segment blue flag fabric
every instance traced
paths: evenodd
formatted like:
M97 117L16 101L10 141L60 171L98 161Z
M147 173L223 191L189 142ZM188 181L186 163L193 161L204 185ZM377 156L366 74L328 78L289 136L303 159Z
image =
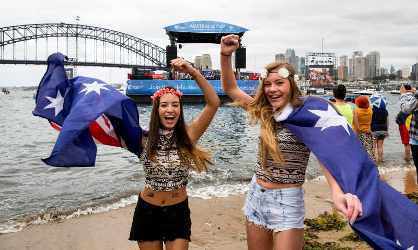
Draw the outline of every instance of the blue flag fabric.
M356 220L352 227L373 249L412 249L418 245L418 206L380 179L377 167L367 154L356 135L347 123L346 119L337 113L332 105L325 100L317 97L307 97L304 101L304 105L293 110L282 122L298 139L305 143L318 159L329 171L334 177L344 192L357 195L363 203L363 215Z
M98 79L83 77L78 77L71 79L67 79L64 67L65 56L59 52L48 56L48 68L39 85L36 97L36 104L33 115L48 119L54 127L58 127L60 132L50 157L42 160L47 164L54 166L94 166L97 152L96 142L114 146L124 147L138 156L142 151L141 144L142 129L139 125L137 106L133 101L109 85Z

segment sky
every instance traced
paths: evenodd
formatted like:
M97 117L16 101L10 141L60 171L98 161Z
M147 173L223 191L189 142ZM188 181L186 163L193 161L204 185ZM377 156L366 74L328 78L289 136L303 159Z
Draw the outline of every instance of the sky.
M169 44L169 40L163 28L173 24L190 21L204 20L219 21L241 26L249 29L243 37L242 43L247 49L247 71L261 71L265 65L273 61L276 53L284 53L287 48L294 48L297 56L304 56L306 52L321 52L322 38L324 42L324 52L334 52L337 56L350 55L356 50L362 51L364 55L374 50L381 53L381 66L388 68L392 65L397 69L409 67L418 61L418 0L389 1L385 0L355 0L347 1L325 0L295 0L291 1L275 0L241 1L219 0L202 1L198 0L154 0L150 1L138 0L82 0L62 1L42 0L14 1L3 1L0 11L0 26L3 27L22 24L59 22L76 23L76 16L80 17L79 23L111 29L130 34L165 48ZM0 86L24 86L37 85L47 66L0 65ZM213 66L219 69L219 45L211 44L183 44L183 48L177 54L193 62L195 56L207 53L211 54ZM125 82L129 70L91 67L78 67L78 74L99 78L109 82Z

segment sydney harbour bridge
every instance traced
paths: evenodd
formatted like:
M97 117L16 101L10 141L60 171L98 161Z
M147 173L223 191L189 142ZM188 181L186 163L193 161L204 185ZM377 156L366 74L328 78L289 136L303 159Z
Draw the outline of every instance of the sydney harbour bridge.
M54 52L61 52L69 57L67 64L78 66L94 66L107 67L161 69L166 68L166 49L140 38L121 32L104 28L79 24L57 23L46 23L44 24L29 24L4 27L0 27L0 64L25 64L27 65L46 64L47 57Z

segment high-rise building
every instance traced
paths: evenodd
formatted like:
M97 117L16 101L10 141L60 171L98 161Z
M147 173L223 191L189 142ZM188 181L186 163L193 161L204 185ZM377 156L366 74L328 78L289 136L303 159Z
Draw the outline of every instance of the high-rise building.
M391 65L390 70L389 69L390 74L396 74L396 71L393 65Z
M362 57L363 56L363 52L361 51L354 51L353 54L353 58L354 56L358 56Z
M349 58L348 73L348 77L351 81L354 77L353 76L353 58Z
M195 68L200 69L201 69L201 66L202 56L195 56L194 62L195 66Z
M201 69L207 69L211 70L212 69L212 65L211 58L209 54L204 54L202 55L201 64Z
M275 55L275 61L281 63L288 63L288 62L284 54L283 53L279 53Z
M304 76L305 76L306 72L305 57L299 57L299 70L298 68L299 75Z
M368 53L366 56L366 74L367 78L372 79L378 76L379 76L380 72L379 73L380 65L380 53L376 51L375 51Z
M361 51L354 51L352 57L352 65L349 65L352 67L350 71L351 71L351 79L354 80L364 80L366 77L366 59Z
M404 66L406 67L402 67L401 72L401 78L404 79L408 79L410 76L410 67L408 66Z
M414 64L413 64L411 68L412 69L411 74L411 79L415 81L417 81L418 80L418 76L417 71L418 63Z
M344 55L342 56L340 56L339 59L339 65L342 66L346 66L347 68L348 64L348 56Z
M337 69L338 80L339 79L344 81L348 80L348 56L344 55L340 57L339 58L339 65Z
M389 74L387 73L389 73L387 69L383 67L381 67L380 70L380 76L384 76Z
M396 71L394 72L396 73L394 73L397 79L402 79L402 70L400 69Z
M288 63L292 65L297 72L298 65L297 64L297 59L296 57L295 50L291 48L288 48L285 53L285 57L286 57Z
M204 70L205 69L212 69L212 65L211 58L209 54L203 54L200 56L196 56L194 60L195 67L198 69Z

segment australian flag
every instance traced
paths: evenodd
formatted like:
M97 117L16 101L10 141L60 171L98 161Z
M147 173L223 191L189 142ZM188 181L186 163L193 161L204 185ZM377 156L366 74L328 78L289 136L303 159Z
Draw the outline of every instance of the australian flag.
M133 101L109 85L98 79L83 77L76 77L68 80L64 67L65 56L59 52L48 56L48 68L39 85L36 97L36 104L33 114L47 119L55 129L61 130L50 157L42 160L47 164L54 166L94 166L97 152L96 142L108 145L122 147L137 155L141 153L141 139L142 131L139 125L137 107Z
M301 107L291 110L284 116L278 119L308 147L335 178L344 192L357 195L361 200L363 207L363 215L356 220L352 227L362 239L375 249L406 249L411 250L418 246L418 206L410 201L403 195L381 180L376 166L362 146L356 135L347 123L346 119L337 113L333 106L325 100L317 97L307 97Z

